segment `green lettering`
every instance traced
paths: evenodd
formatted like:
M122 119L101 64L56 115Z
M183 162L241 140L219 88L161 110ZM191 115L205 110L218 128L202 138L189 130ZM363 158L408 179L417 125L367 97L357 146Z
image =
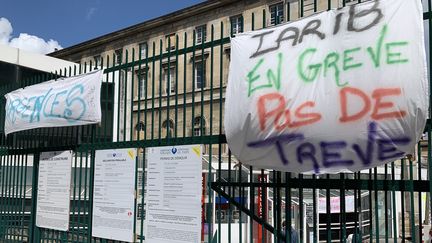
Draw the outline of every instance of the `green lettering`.
M248 98L255 91L264 88L269 88L274 86L279 92L280 88L281 78L281 73L282 61L283 57L282 53L278 53L278 64L276 72L276 75L272 69L268 69L267 72L267 81L266 83L254 85L254 83L258 81L260 79L260 75L256 73L257 69L261 66L264 61L264 60L265 59L261 58L252 70L247 74L248 88Z
M384 25L380 33L380 35L376 44L376 48L374 52L374 50L372 47L368 47L367 50L370 55L375 67L379 67L380 63L381 53L382 46L384 38L387 32L387 25Z
M350 69L355 68L362 66L362 63L353 63L353 58L350 54L358 51L362 48L358 47L357 48L349 49L344 51L343 58L343 70L345 71Z
M406 42L391 42L386 44L387 60L387 64L405 63L408 62L408 59L402 59L401 57L401 53L399 52L392 52L390 48L400 46L404 46L408 45L408 42L404 41Z
M267 76L268 82L269 84L273 83L278 91L280 90L281 77L281 73L282 57L283 57L281 52L280 54L279 52L278 56L278 60L277 75L274 74L273 70L269 69L267 72ZM278 77L275 77L276 76Z
M328 76L327 75L327 72L332 66L334 70L334 74L336 81L337 86L341 87L346 85L348 83L340 84L339 75L339 69L337 66L337 61L339 60L339 56L338 53L334 52L330 52L326 57L324 61L324 77Z
M300 55L299 60L297 67L297 70L300 77L304 82L310 82L316 80L314 79L318 76L321 66L321 64L316 64L308 65L307 68L308 73L307 74L303 64L305 58L307 54L312 54L318 51L314 48L308 48Z
M260 75L256 75L255 73L256 71L261 65L264 61L264 60L265 59L261 58L252 70L247 75L247 80L249 85L248 86L248 97L250 97L251 93L255 90L252 86L253 83L260 78Z

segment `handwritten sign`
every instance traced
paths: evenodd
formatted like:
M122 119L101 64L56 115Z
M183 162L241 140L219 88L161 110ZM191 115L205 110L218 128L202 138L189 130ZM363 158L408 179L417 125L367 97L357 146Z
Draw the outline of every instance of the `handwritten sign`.
M5 95L7 100L6 104L5 131L6 135L13 132L35 128L48 127L56 127L82 125L95 123L99 123L101 118L100 94L102 79L102 71L95 71L90 73L73 77L49 81L16 90Z
M261 168L277 169L282 171L312 173L331 173L355 171L384 164L412 153L416 143L420 138L426 122L428 103L428 90L425 51L423 36L422 7L420 1L393 0L383 0L363 3L325 12L294 22L279 26L241 34L231 40L231 60L225 108L225 131L230 148L240 161Z

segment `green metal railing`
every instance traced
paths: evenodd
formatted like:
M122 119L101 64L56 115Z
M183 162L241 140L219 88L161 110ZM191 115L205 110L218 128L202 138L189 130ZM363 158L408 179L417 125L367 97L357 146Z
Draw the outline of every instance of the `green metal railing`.
M431 154L431 122L425 129L426 139L418 144L417 157L394 162L383 167L371 169L368 173L343 173L335 175L306 175L257 169L241 164L229 151L223 131L223 109L229 59L230 36L234 35L225 22L210 26L206 40L197 43L197 33L180 33L172 39L153 41L142 49L125 50L122 56L109 55L103 58L100 63L88 62L50 74L43 74L24 81L0 85L0 94L4 94L18 88L65 76L71 76L88 72L95 69L104 68L102 91L102 123L97 125L61 128L37 129L19 132L0 138L0 242L114 242L104 239L92 238L92 216L94 161L95 150L135 147L141 152L137 160L136 180L135 225L136 242L144 242L146 161L145 148L155 146L197 144L205 145L203 172L206 183L205 194L205 232L204 242L290 242L296 234L300 242L347 242L348 235L352 235L354 242L420 242L422 227L431 224L432 159ZM70 229L66 232L45 229L35 226L39 156L42 151L74 150L71 194ZM284 5L284 19L289 21L323 10L353 4L344 1L336 5L334 1L303 0L299 2L287 1ZM265 27L269 17L268 8L252 12L251 18L242 18L243 30L252 30ZM423 17L428 30L431 23L431 0L427 0ZM0 128L3 132L5 101L3 97L0 106ZM340 212L330 212L334 200L339 203ZM431 62L429 57L428 64L430 70ZM428 31L428 40L432 34Z

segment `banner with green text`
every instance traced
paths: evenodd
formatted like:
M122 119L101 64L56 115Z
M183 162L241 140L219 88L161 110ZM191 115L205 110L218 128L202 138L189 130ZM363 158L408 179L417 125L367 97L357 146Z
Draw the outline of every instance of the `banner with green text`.
M415 145L421 137L428 113L428 88L421 1L411 0L383 0L367 2L325 12L290 23L237 35L231 42L231 60L225 108L225 131L230 148L240 161L257 167L293 172L316 173L331 173L356 171L381 165L413 153Z

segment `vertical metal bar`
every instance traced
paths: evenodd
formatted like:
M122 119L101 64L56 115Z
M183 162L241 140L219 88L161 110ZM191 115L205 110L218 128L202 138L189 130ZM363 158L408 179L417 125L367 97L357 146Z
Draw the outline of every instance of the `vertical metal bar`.
M340 197L340 215L341 219L340 221L341 241L342 243L346 243L346 227L347 229L346 220L346 209L345 204L346 200L345 193L345 175L346 174L342 173L340 175L341 184Z
M168 144L170 139L171 134L170 133L171 129L174 129L171 127L170 116L170 106L171 86L171 38L168 38L168 48L167 67L166 74L167 72L166 85L166 100L167 104L166 109L166 122L167 127L166 128L167 132L166 136ZM162 113L162 106L160 105L160 113ZM160 95L160 104L161 104L162 95ZM161 123L159 123L159 126L161 126ZM161 72L162 74L162 70L160 70Z
M285 191L286 195L286 216L285 223L286 221L285 228L286 242L291 243L295 243L293 242L292 241L292 235L293 233L291 229L292 229L292 199L290 182L291 180L291 173L286 173Z
M209 115L210 121L210 136L213 135L213 113L214 105L213 107L214 101L213 103L214 85L214 66L213 68L214 62L214 26L212 23L211 27L211 31L210 50L210 106L210 117ZM223 122L221 121L219 121L219 124ZM241 164L240 166L240 171L241 169Z
M253 168L251 165L249 168L249 206L251 213L251 214L249 217L250 236L249 234L250 243L254 242L254 230L253 225L254 227L254 222L253 215L255 215L255 188L253 184L254 181Z
M159 142L157 143L161 144L161 139L162 125L162 95L163 97L162 89L163 83L162 66L163 58L162 60L163 47L163 43L161 38L160 40L160 45L159 43L160 48L159 59L159 93L158 97L159 101L159 106L158 119L159 117L158 124L158 138ZM166 48L170 49L170 45ZM170 39L168 36L168 41L170 41Z
M36 222L36 217L37 197L38 178L39 164L39 154L35 152L33 161L32 184L32 200L30 220L30 225L29 242L38 242L37 232L37 228L35 224Z
M238 210L239 212L239 242L243 242L242 238L243 232L243 224L242 226L243 221L242 214L242 210ZM244 197L244 188L243 186L239 186L239 202L243 208L245 206ZM238 177L237 175L238 180L235 182L241 183L242 181L242 165L239 161L238 164ZM231 156L231 155L232 154L228 155Z
M196 53L195 55L196 49L196 31L194 28L192 38L193 36L192 45L192 71L191 69L192 75L192 89L191 100L192 98L191 105L191 118L190 118L192 129L191 137L193 137L195 136L193 128L194 124L195 112L195 96L196 70ZM221 240L220 238L219 236L219 240Z
M305 241L305 239L303 239L304 231L304 216L303 191L303 184L302 180L303 178L303 174L299 174L299 203L300 217L300 221L299 238L299 242L301 243Z
M267 222L267 212L266 210L268 201L267 199L268 195L267 192L266 179L268 180L270 179L265 177L268 176L264 174L264 170L262 168L261 170L261 180L259 181L261 188L261 198L261 218L263 222ZM262 239L261 243L265 243L267 235L266 229L264 228L264 224L261 224Z
M428 158L428 175L429 185L429 220L432 221L432 150L431 152L432 144L431 126L429 122L429 125L427 126L427 130L428 142L427 140L428 148L427 156ZM429 121L431 121L432 115L432 93L430 89L429 91ZM428 20L429 34L428 39L432 41L432 33L431 29L432 23L432 19L429 15ZM432 4L432 0L427 0L428 6L428 13L431 13ZM430 54L429 57L429 70L432 70L432 57ZM432 81L429 77L429 87L432 87ZM429 43L429 48L428 46L429 50L431 46L431 43Z
M228 243L231 243L231 235L232 233L231 229L232 213L231 206L232 206L230 202L227 203L229 203L228 208L228 236ZM228 183L232 183L231 166L231 155L229 152L228 163ZM228 186L228 192L229 196L235 199L235 195L233 192L233 186ZM219 144L219 151L221 151L221 144ZM220 152L219 155L220 156L221 156Z
M396 217L397 213L396 208L396 194L395 189L396 188L392 187L392 205L393 211L392 209L393 219L393 233L394 243L397 243L398 236L397 231L397 222L398 224ZM395 172L395 164L393 161L391 164L391 170L392 176L391 181L392 179L392 184L394 185L396 177Z
M414 173L413 170L413 163L411 158L409 158L410 179L409 183L410 195L410 222L411 234L412 242L418 242L416 241L415 226L415 208L414 201L413 182ZM421 237L421 233L419 236Z
M77 171L78 165L77 167L78 162L77 153L74 158L72 163L73 183L73 188L72 192L73 198L73 203L71 209L72 212L75 219L77 219L77 221L74 226L76 229L71 231L75 231L74 233L78 235L79 235L79 217L77 208L75 207L78 207L77 199L76 201L77 196L76 191L77 193L77 184L78 186L77 179ZM81 158L82 154L80 157Z
M153 50L152 55L153 53L152 64L152 92L151 99L152 103L151 112L151 138L153 141L155 132L154 128L155 122L155 113L154 115L155 109L155 58L155 45L156 45L154 41L153 44ZM162 45L160 45L161 50L162 49Z
M384 194L385 212L385 243L388 243L389 237L389 224L388 215L389 217L388 208L388 196L389 192L387 187L385 191L384 190L385 196ZM388 164L386 164L385 167L385 180L387 186L388 184Z
M405 231L405 189L402 189L400 193L401 193L401 207L402 217L401 215L402 221L402 242L405 242L406 238ZM401 161L401 175L400 180L404 182L405 182L405 161L403 158Z
M134 80L135 74L134 76L135 62L135 50L136 49L132 48L132 52L131 63L132 64L131 71L131 86L130 97L131 95L130 102L130 139L128 140L132 141L134 140L133 136L134 128L133 124L134 118L133 120L134 108L134 91L133 93L134 87ZM126 64L127 62L127 54L126 56ZM137 124L139 124L139 120L137 120ZM138 99L138 103L140 103L139 98ZM140 88L141 87L138 87L138 91ZM138 111L138 115L140 112L141 111Z
M377 186L378 174L376 166L374 169L374 182L375 202L375 230L376 238L377 242L380 242L380 237L379 228L380 230L379 223L379 215L378 210L379 212L379 206L378 202L379 198L379 192L377 188Z
M175 61L175 104L174 110L175 114L175 118L174 127L175 125L174 137L177 138L178 136L178 98L179 100L178 91L179 91L178 86L179 82L178 81L179 73L178 75L179 57L179 37L176 33L176 42ZM186 65L185 62L184 65Z
M187 69L187 57L186 50L183 54L183 137L186 137L186 126L187 120L186 116L187 110L186 104L187 96L187 75L186 77ZM187 47L187 34L188 33L184 32L184 47L185 51Z
M139 63L138 68L138 81L137 79L138 85L137 93L138 91L137 115L137 124L136 122L137 128L136 134L136 139L138 142L141 138L141 136L140 138L142 126L141 128L141 106L143 94L141 93L143 92L147 93L147 87L145 84L145 88L146 89L142 90L143 80L142 63L142 49L142 45L139 45L138 56ZM143 123L145 124L143 129L147 130L146 121L146 119ZM144 141L146 139L145 135L144 137ZM147 73L147 69L145 72ZM145 103L146 105L146 100ZM145 111L146 113L146 108Z
M219 55L220 55L219 65L220 69L219 76L220 77L219 84L219 92L220 90L219 97L219 122L219 134L222 134L222 120L223 116L222 112L223 108L223 64L223 43L221 40L220 45L220 51ZM224 24L222 21L220 24L220 39L223 40L224 36Z
M127 108L128 84L128 70L125 66L124 71L124 80L123 84L124 86L123 91L124 89L124 93L123 116L123 141L127 141ZM125 60L125 64L128 64L128 50L126 50Z
M148 120L148 88L149 70L148 55L149 51L148 44L146 44L146 50L145 73L145 88L144 107L144 139L147 140ZM141 113L141 110L139 106L138 111L139 109L139 113ZM154 59L154 54L153 56L153 61ZM151 74L154 75L154 74L155 73ZM153 101L153 96L152 99ZM141 103L140 101L139 104ZM144 166L143 169L144 171Z
M122 70L120 69L118 69L118 86L117 91L118 89L117 104L117 137L116 141L118 142L121 141L120 138L120 123L121 99L121 87L124 80L122 80ZM118 60L119 58L119 57L115 55L113 59ZM121 58L119 63L117 63L118 68L121 64Z
M422 179L422 167L421 169L422 158L421 154L422 150L421 146L421 142L418 142L417 147L417 159L418 175L418 179L416 180L421 181ZM422 192L419 191L418 194L418 203L419 213L418 211L419 217L419 236L423 235L422 234L423 225L422 218ZM421 237L420 238L421 240Z
M331 208L330 199L331 201L330 194L330 189L327 189L326 192L326 223L327 239L327 243L332 242L331 223ZM329 175L327 175L327 179L329 179Z
M318 226L319 216L317 210L317 204L319 203L317 200L317 190L315 187L311 190L313 190L313 243L317 243L318 241L318 234L319 224ZM316 175L313 175L314 185L316 185ZM318 192L318 197L319 195L319 190Z
M145 190L146 172L145 174L146 162L146 151L144 147L143 149L143 155L142 174L142 183L141 187L142 192L141 199L141 212L140 219L141 217L140 234L140 239L139 237L140 243L144 242L143 241L144 237L144 219L145 215L144 213L145 207L144 209L145 196L144 192Z
M372 190L372 184L374 183L372 180L372 169L369 169L369 191L368 189L369 195L369 226L370 238L372 241L374 236L373 225L373 212L372 195L373 197Z

